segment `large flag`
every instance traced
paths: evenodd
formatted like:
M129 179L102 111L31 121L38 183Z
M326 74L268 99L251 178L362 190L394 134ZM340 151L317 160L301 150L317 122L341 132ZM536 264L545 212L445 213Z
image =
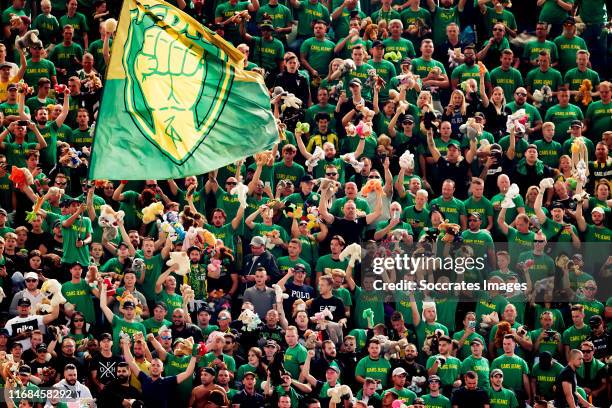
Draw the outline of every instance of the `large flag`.
M271 110L268 92L260 75L243 69L243 54L231 45L180 10L161 0L124 0L113 48L96 127L90 167L90 179L129 180L175 178L207 172L271 147L279 137Z

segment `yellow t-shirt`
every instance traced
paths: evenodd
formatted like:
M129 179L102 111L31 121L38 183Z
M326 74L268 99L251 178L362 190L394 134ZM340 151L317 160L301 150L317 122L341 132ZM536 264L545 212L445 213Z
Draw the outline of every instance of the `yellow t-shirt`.
M6 101L8 96L8 92L7 89L9 84L18 82L16 77L14 77L9 79L9 81L5 82L0 81L0 103L2 103Z
M138 366L141 371L148 375L150 374L150 369L151 363L145 359L142 363L135 361L136 365ZM134 387L140 392L142 391L142 387L140 382L138 379L138 377L133 374L132 373L130 380L130 385Z

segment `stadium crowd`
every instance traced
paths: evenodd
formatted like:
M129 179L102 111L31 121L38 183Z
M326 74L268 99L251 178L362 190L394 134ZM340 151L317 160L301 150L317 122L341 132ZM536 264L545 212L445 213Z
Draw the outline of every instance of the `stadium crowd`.
M2 43L0 47L0 368L4 403L9 407L373 407L458 408L469 407L609 407L612 401L612 285L612 229L612 91L610 61L610 1L598 0L407 0L171 1L245 54L245 69L261 72L269 89L279 132L279 143L272 149L214 171L177 180L88 180L88 164L106 70L121 2L99 0L2 1ZM382 272L384 282L414 281L506 284L518 290L378 291L370 266L374 257L401 253L417 257L483 258L484 269L419 268L414 274L397 267ZM357 263L353 244L365 245Z

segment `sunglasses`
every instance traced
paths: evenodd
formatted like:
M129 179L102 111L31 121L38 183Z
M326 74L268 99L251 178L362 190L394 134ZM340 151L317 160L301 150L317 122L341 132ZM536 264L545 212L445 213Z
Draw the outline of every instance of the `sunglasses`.
M25 279L26 282L37 282L37 279L36 279L28 278L30 279Z
M338 175L338 173L326 173L326 176L331 176L329 177L334 176Z
M84 322L84 319L75 319L72 321L77 322Z
M161 336L159 337L163 340L169 340L173 337L169 336Z
M380 179L380 176L368 176L368 179Z
M525 93L515 93L516 96L526 97L528 95Z
M547 241L543 240L534 240L535 243L544 243Z
M582 353L589 353L593 352L593 349L588 349L590 350L581 350Z

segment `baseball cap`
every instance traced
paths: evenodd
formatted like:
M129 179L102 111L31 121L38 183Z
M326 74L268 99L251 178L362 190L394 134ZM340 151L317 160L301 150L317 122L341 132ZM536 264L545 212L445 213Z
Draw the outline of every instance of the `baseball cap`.
M570 127L578 126L582 128L583 127L583 123L579 120L573 120L571 123Z
M294 273L297 272L306 272L306 270L305 266L301 263L297 263L293 268Z
M34 279L38 280L38 274L34 272L30 271L32 272L29 272L25 273L24 278L25 279Z
M274 28L272 24L268 22L265 22L260 25L260 30L273 30L273 28Z
M23 297L18 300L17 306L31 306L31 302L30 299L26 298L27 297Z
M205 367L201 370L213 376L216 376L216 374L215 370L211 367ZM178 339L175 343L175 345L178 340L183 341L183 339Z
M129 300L128 300L123 303L123 309L130 308L135 308L135 303L133 301Z
M425 405L425 402L423 398L418 397L414 399L413 404L414 405L418 404L421 405Z
M331 366L327 367L327 370L332 370L339 374L340 372L340 368L335 365L329 365Z
M61 226L61 222L58 218L58 220L54 221L52 227L54 228L59 227Z
M473 339L472 339L470 343L470 345L472 345L476 343L477 344L483 345L483 343L481 339L477 337Z
M498 374L503 376L503 371L501 369L495 368L497 369L493 369L490 373L490 376L493 377Z
M565 25L575 25L576 23L575 18L570 16L566 18L563 23Z
M572 256L572 259L576 259L580 261L583 261L583 255L579 253L577 253Z
M17 85L13 83L12 83L8 85L7 88L8 91L15 90L17 90Z
M99 339L100 341L107 340L112 340L112 335L109 333L106 332L101 334Z
M360 79L358 78L354 78L350 80L348 85L350 86L357 85L362 86L362 83Z
M440 381L440 377L439 376L434 374L435 375L431 375L428 377L428 381L430 382L435 380Z
M278 347L278 345L276 341L272 340L267 340L264 347Z
M497 151L501 152L503 150L501 146L499 144L495 143L493 144L491 144L490 151Z
M536 149L534 150L538 151L538 149L536 145L534 144L530 144L528 145L526 150L532 149Z
M155 303L154 309L158 307L166 311L167 311L167 305L163 302L160 301Z
M450 140L447 146L448 148L453 147L459 149L460 145L458 141L454 140Z
M448 342L449 343L453 342L452 341L452 340L449 336L445 335L442 335L439 339L439 341L442 341L443 340Z
M31 370L30 366L26 365L22 365L19 369L19 373L22 374L31 374Z
M7 62L3 62L1 63L0 64L0 69L7 68L12 68L12 65Z
M250 246L255 246L260 247L265 245L265 241L263 237L259 236L255 236L251 239L250 244Z
M481 218L481 217L480 213L476 212L471 212L468 214L468 218L470 216L476 218L480 220Z
M401 61L400 65L408 64L409 66L411 63L411 59L409 58L403 58Z
M485 116L483 112L476 112L474 115L475 119L476 117L485 118Z
M0 208L0 214L7 216L8 214L6 210L2 208Z
M257 378L256 374L255 373L251 371L248 371L243 374L244 377L250 376L254 376L252 377Z
M406 114L402 120L402 124L405 123L414 123L414 117L412 115L408 114L407 115Z
M305 175L301 177L300 182L310 182L314 180L313 176L309 174L305 174Z
M597 328L603 321L602 317L598 315L593 315L589 320L589 326L592 328Z
M405 369L401 367L398 367L394 369L392 373L392 376L395 376L406 375L407 373Z
M602 214L603 215L605 215L605 213L603 209L604 208L599 207L595 207L591 212L592 213L598 212Z
M0 336L3 335L7 337L10 337L8 330L5 328L0 328Z
M205 304L198 310L198 314L204 312L209 313L207 314L212 315L214 311L213 310L209 305ZM158 302L158 304L161 303L160 307L166 308L166 306L163 302ZM157 303L156 306L157 308ZM164 309L166 310L168 309Z
M44 343L40 343L36 348L36 352L48 351L47 350L47 345Z
M381 40L374 40L372 44L372 48L377 47L382 47L383 49L386 48L384 44Z
M551 206L551 209L559 208L563 209L564 207L563 203L557 200L553 201L553 202Z

